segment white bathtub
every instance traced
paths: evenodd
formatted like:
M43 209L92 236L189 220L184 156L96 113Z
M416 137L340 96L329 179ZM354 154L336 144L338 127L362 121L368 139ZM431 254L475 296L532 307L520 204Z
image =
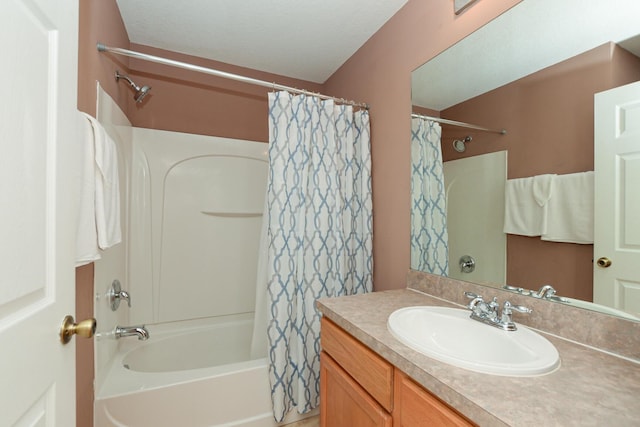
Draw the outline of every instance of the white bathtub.
M132 337L121 339L120 350L114 360L103 386L97 391L95 409L95 427L102 427L182 427L227 426L272 427L280 425L275 422L272 415L266 358L250 360L250 341L253 320L252 315L235 315L204 325L202 321L194 321L148 326L151 338L147 341L139 341ZM292 414L285 422L292 422L303 417Z

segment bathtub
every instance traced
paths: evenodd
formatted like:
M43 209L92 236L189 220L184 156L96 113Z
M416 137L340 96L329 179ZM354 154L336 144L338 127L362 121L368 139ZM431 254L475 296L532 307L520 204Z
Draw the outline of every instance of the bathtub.
M199 320L146 326L150 333L150 340L139 341L133 337L120 339L119 351L114 359L104 383L96 394L95 427L175 427L228 426L273 427L301 419L312 414L292 414L281 424L275 422L272 414L266 358L250 360L250 349L253 320L253 314L240 314L212 320Z

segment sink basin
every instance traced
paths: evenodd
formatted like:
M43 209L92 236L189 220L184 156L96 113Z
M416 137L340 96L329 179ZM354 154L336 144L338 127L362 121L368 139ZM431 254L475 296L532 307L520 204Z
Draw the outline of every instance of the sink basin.
M401 342L417 351L442 362L481 373L506 376L532 376L550 373L560 365L559 355L555 347L547 339L535 332L521 325L514 331L505 331L470 319L470 310L433 306L419 306L400 309L392 313L388 320L388 329Z

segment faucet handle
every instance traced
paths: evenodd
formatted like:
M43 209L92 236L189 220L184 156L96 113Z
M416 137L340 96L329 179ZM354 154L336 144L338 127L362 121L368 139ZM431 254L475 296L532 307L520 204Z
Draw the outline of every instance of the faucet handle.
M524 306L516 305L512 305L509 301L505 301L503 305L502 313L503 315L505 314L510 315L512 314L512 310L514 310L521 313L531 313L533 310L530 308Z
M482 296L468 291L465 291L464 294L467 298L472 299L478 298L482 299Z
M464 295L471 300L467 306L467 308L471 310L474 314L478 316L482 316L486 313L488 305L483 299L483 297L474 293L465 291Z
M517 305L511 307L512 309L522 313L528 314L534 311L530 308L523 306Z
M122 290L119 280L115 279L112 283L107 295L109 299L110 305L112 311L116 311L118 308L121 300L126 300L129 307L131 307L131 299L129 293L126 291Z
M512 319L512 311L514 310L523 313L531 313L532 309L524 306L516 305L512 305L509 301L505 301L503 305L502 312L500 318L500 327L505 330L509 331L513 331L517 330L517 326Z
M131 308L131 301L130 294L126 291L122 290L119 294L119 298L122 299L126 300L127 302L128 307Z
M532 296L536 298L548 298L555 295L556 294L556 290L551 285L547 284L541 287L537 292L532 290L531 295Z

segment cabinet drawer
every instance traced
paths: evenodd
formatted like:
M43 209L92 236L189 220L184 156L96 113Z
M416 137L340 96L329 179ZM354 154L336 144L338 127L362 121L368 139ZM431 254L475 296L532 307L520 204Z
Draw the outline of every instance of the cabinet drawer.
M326 352L386 410L391 412L393 404L393 368L390 364L326 318L321 319L321 340L322 350Z

